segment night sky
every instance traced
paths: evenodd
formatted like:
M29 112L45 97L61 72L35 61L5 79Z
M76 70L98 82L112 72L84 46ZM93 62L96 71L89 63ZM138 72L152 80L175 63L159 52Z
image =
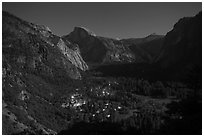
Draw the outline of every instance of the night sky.
M114 38L134 38L143 37L153 33L161 34L165 35L169 31L170 31L175 23L181 18L185 16L193 16L202 10L202 6L201 2L199 3L146 3L89 3L26 3L3 3L3 10L7 11L27 21L47 26L51 29L53 33L60 36L65 35L71 32L75 26L82 26L87 28L95 33L96 35Z

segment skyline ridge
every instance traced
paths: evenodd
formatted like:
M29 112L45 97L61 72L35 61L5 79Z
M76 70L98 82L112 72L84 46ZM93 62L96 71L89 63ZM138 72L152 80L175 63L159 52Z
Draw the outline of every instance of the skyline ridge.
M127 39L142 38L148 38L150 36L154 35L161 36L165 36L170 30L164 34L159 34L155 32L149 33L148 35L141 37L130 37L126 38L116 37L115 38L106 36L97 35L94 31L89 29L89 28L82 26L74 26L72 30L73 31L68 32L70 33L59 35L55 34L51 28L45 24L38 24L34 23L35 25L45 26L46 27L50 30L51 30L51 32L55 35L60 36L58 37L62 37L69 34L75 30L75 28L79 28L83 29L94 36L96 36L108 38L120 40ZM8 11L2 10L2 12L6 12L11 15L20 19L29 23L33 23L33 22L30 22L24 19L23 19L16 15ZM176 21L172 27L172 30L174 26L180 19L185 18L187 17L183 17ZM187 16L189 17L193 17L197 15L201 12L202 14L202 10L200 11L193 16Z
M31 3L14 3L16 2L10 3L3 2L3 10L13 13L17 16L23 19L36 24L42 24L48 26L56 35L61 36L67 34L71 32L75 26L82 26L91 30L99 36L104 36L112 38L134 38L145 37L154 32L160 35L164 35L173 28L174 23L178 21L181 17L193 16L202 10L202 4L199 2L174 3L176 2L168 3L150 3L152 2L144 3L140 2L128 3L105 3L107 2L99 3L75 3L71 2L65 3L47 3L41 2L35 3L29 2Z

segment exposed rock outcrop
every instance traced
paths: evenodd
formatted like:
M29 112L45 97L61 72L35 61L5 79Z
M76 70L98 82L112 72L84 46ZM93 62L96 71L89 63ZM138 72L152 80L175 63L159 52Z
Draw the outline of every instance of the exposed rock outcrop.
M85 63L80 54L80 49L79 51L78 45L74 44L69 43L71 42L66 42L66 45L65 43L60 37L59 43L58 41L57 45L61 51L67 58L70 62L80 69L84 71L88 70L88 65ZM73 47L70 47L71 46Z
M76 67L77 67L84 71L88 69L86 64L81 57L79 50L74 50L67 47L70 45L63 45L68 51L60 50L58 47L62 39L52 33L50 29L44 26L36 25L22 20L6 12L3 12L3 51L6 55L13 54L10 52L16 50L17 55L13 58L17 58L17 62L22 64L24 61L24 67L27 67L33 70L39 69L39 67L42 67L42 71L50 70L50 75L55 73L53 69L53 67L59 68L63 68L66 73L71 77L75 79L81 77Z
M62 130L63 127L58 123L62 118L55 117L58 110L51 102L50 99L64 93L62 89L71 85L73 81L78 80L82 78L80 72L89 69L81 57L80 52L77 46L68 42L69 41L64 42L61 38L53 34L50 29L44 26L30 23L23 20L7 12L2 12L2 68L3 72L2 87L3 101L8 107L2 110L3 112L3 134L56 134L56 132ZM66 127L66 121L63 121Z
M162 35L158 35L154 33L147 36L148 37L140 38L136 38L122 39L121 41L126 45L128 45L132 52L136 55L138 56L136 57L141 59L139 60L137 60L136 63L140 61L141 62L150 63L154 63L155 58L159 55L163 42L164 36Z
M118 40L114 39L101 37L97 36L91 32L84 28L80 27L75 27L73 31L69 35L63 36L64 39L72 42L73 43L77 43L81 52L83 58L86 62L91 63L97 63L102 64L100 63L121 62L132 62L134 59L134 54L130 51L128 47L124 46L123 43Z
M161 46L163 38L163 36L161 35L152 34L144 38L125 39L119 40L121 39L114 39L97 36L92 32L82 27L75 27L73 31L70 34L63 36L64 39L72 42L73 43L77 43L81 52L81 54L84 60L89 63L103 64L118 63L128 63L132 62L137 63L152 63L155 57L156 56L157 56Z

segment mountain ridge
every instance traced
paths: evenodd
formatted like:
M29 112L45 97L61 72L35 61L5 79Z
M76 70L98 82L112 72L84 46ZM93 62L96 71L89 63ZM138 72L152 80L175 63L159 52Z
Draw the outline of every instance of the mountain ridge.
M129 45L133 45L132 44L126 43L124 39L119 40L117 39L110 38L99 36L94 35L91 33L86 29L79 27L75 27L73 31L67 35L64 35L63 38L78 44L82 54L82 56L86 62L88 62L102 64L117 63L115 62L122 63L133 62L137 63L142 62L152 62L148 59L143 59L146 58L150 58L152 57L147 57L145 56L150 56L142 49L138 51L141 51L145 53L142 55L139 54L133 50L131 50ZM159 35L151 34L146 37L140 39L143 39L140 43L148 42L162 37L164 36Z

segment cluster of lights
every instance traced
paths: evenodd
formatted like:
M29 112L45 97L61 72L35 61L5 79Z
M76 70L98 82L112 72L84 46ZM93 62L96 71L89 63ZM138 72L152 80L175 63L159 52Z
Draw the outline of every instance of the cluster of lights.
M86 102L84 99L83 99L79 97L83 96L77 93L76 93L72 95L71 95L69 100L68 98L68 101L62 104L63 109L64 108L69 107L73 107L74 108L79 107L87 103ZM81 108L80 111L82 111Z

